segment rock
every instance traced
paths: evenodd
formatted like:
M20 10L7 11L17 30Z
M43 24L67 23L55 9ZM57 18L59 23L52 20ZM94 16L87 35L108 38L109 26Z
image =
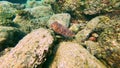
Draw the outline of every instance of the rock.
M35 30L35 25L37 28L36 24L39 25L37 23L33 23L30 21L34 18L33 17L30 13L30 12L23 10L19 10L17 11L16 12L16 16L13 21L16 23L14 24L18 24L14 27L20 28L19 29L27 34L28 33L30 33L34 28Z
M56 0L41 0L43 4L51 4L55 3Z
M21 29L19 30L25 31L23 32L28 33L35 29L37 29L41 27L46 27L47 26L47 22L49 19L52 14L53 16L53 14L52 10L50 6L37 6L39 7L35 7L30 9L20 10L18 10L16 16L13 21L20 26L17 27Z
M13 9L13 4L9 2L5 1L0 1L0 25L5 26L12 26L14 24L13 21L12 21L15 15L15 13L16 9L14 7Z
M49 26L53 23L57 21L57 22L66 27L69 27L70 21L71 16L67 13L62 13L60 14L56 14L50 17L50 19L48 21L48 26Z
M84 3L82 3L82 0L57 0L52 6L54 10L53 10L56 14L59 13L69 13L70 14L72 18L82 20L85 18L83 14L82 14L84 7ZM84 2L84 1L83 0L83 2Z
M46 59L46 55L48 54L49 50L50 46L51 47L54 40L50 32L49 31L49 30L41 28L40 28L36 30L35 30L29 34L27 35L20 41L19 42L10 52L1 57L0 58L0 68L35 68L39 65L42 65L43 63Z
M26 9L25 8L25 4L13 3L13 7L18 10Z
M99 56L101 51L102 53L102 49L100 47L98 42L94 42L90 40L86 41L85 42L85 46L88 51L94 56L98 55L99 53Z
M79 31L80 27L80 25L78 24L72 24L69 29L74 32L77 33Z
M47 22L53 14L54 14L52 9L50 5L48 6L41 6L35 7L31 9L28 10L33 17L34 17L36 18L31 20L31 21L36 24L37 24L36 27L39 23L39 27L42 26L47 26Z
M0 51L1 51L7 47L11 47L12 45L12 47L16 45L21 38L26 34L24 33L18 29L13 27L10 27L0 26Z
M7 48L6 48L2 51L0 53L0 57L10 52L10 49L11 51L13 47L9 47Z
M59 0L57 1L56 1L59 6L56 8L54 9L56 9L60 7L62 7L60 9L63 11L73 11L77 9L79 6L80 8L80 2L82 1L76 0L65 0L63 1ZM61 5L62 6L60 6L60 5Z
M108 21L110 21L108 17L104 16L99 16L94 18L88 22L83 30L79 31L76 35L76 40L79 42L87 40L92 32L97 31L97 32L104 29L104 28L108 26L109 23L110 25L110 22Z
M110 13L107 13L106 16L107 16L112 20L120 20L120 11L117 10Z
M120 66L120 26L119 28L120 24L120 22L119 24L120 20L116 21L117 20L113 21L112 21L110 25L112 26L110 26L105 28L104 30L100 35L98 39L98 41L100 45L101 49L102 47L105 53L103 54L105 55L100 57L104 59L105 59L108 64L112 67L115 68L119 68Z
M72 42L61 42L58 47L57 49L57 53L56 51L55 56L50 65L49 66L48 64L49 68L106 68L106 66L104 65L98 60L93 56L90 54L89 53L89 52L80 45L76 43Z
M98 16L100 14L114 11L119 10L120 10L119 5L120 7L120 1L116 0L112 1L106 0L100 1L102 0L89 0L91 1L87 0L57 0L53 5L54 12L57 13L62 13L66 12L70 14L72 18L82 20L86 20L87 19L88 20L91 16L92 14L92 17L97 15Z
M46 17L48 17L54 14L53 13L51 6L38 6L36 7L35 7L29 10L29 11L31 14L32 15L37 18Z
M93 0L84 2L86 4L84 6L85 8L83 12L86 14L91 15L101 13L114 11L115 10L120 8L117 6L115 8L115 4L116 6L119 2L120 4L120 1L114 0L116 1L110 1L108 0L104 1L96 0ZM110 7L110 5L111 5L111 6Z
M4 10L9 10L11 12L16 9L13 8L13 3L6 1L0 1L0 5ZM0 11L2 11L1 9ZM7 8L8 9L6 9L6 8Z
M27 8L31 8L39 6L48 5L52 4L57 0L27 0L26 5Z
M108 27L104 27L104 28L102 32L100 34L97 40L99 41L97 42L89 41L85 41L85 44L84 44L88 51L93 55L98 58L108 66L111 68L119 68L120 66L120 50L119 52L120 48L120 41L119 43L120 37L120 28L117 26L120 26L119 20L115 21L117 20L112 20L110 21L111 23ZM102 29L103 27L104 26L101 26ZM100 26L98 27L100 28Z
M31 0L27 0L26 4L26 8L31 8L42 5L42 2L41 1Z

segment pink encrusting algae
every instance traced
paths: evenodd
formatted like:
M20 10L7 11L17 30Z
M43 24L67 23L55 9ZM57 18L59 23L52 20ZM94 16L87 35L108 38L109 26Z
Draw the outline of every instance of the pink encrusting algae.
M76 35L66 27L60 24L56 21L57 22L53 22L50 26L55 32L65 37L74 37Z

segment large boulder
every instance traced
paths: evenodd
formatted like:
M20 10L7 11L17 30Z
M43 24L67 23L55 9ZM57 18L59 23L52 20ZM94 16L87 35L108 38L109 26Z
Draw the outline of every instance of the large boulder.
M101 48L102 50L103 48L104 52L101 52L101 56L99 56L99 58L104 59L105 59L107 63L111 65L111 67L115 68L119 68L120 66L120 22L119 24L120 20L116 21L112 21L112 22L111 26L108 27L104 29L104 30L100 35L98 39L99 45Z
M23 32L28 33L35 29L37 29L41 27L46 27L47 23L47 22L49 19L52 14L53 16L53 14L52 10L50 6L37 6L39 7L35 7L31 9L19 10L15 13L17 13L16 16L13 21L17 24L18 24L18 28L20 28L20 30L25 31Z
M36 30L35 30L29 34L27 35L20 41L19 42L11 51L4 55L5 56L0 57L0 68L33 68L39 66L37 65L41 66L46 59L46 57L48 54L50 47L51 47L54 40L51 34L51 32L49 32L49 30L41 28L40 28Z
M98 16L94 18L88 22L84 28L85 29L83 29L77 33L75 37L76 37L76 40L80 43L84 41L88 40L92 33L96 32L96 33L100 34L102 31L102 30L106 29L104 28L110 26L108 25L112 23L108 22L111 20L106 16Z
M53 60L52 59L52 63L51 61L49 66L48 64L45 68L48 66L48 68L106 68L106 66L104 65L98 60L87 51L87 50L77 43L71 42L61 42L58 47Z
M119 43L120 37L120 30L119 26L120 26L119 20L120 22L119 18L116 18L118 17L113 15L113 18L111 18L112 20L106 16L99 16L94 18L88 22L85 28L77 33L76 38L77 42L81 44L83 44L84 48L85 46L86 48L90 53L98 58L102 61L108 66L112 67L113 68L119 68L120 66L120 56L119 58L120 54L120 50L119 52L120 46L120 41Z

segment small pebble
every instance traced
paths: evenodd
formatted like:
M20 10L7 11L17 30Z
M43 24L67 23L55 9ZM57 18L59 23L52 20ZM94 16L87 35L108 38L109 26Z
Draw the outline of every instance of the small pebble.
M96 37L96 39L99 35L96 33L92 33L92 37Z

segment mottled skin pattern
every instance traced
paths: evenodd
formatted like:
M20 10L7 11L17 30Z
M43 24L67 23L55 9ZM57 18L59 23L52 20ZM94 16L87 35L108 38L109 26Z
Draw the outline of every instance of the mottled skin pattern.
M66 27L62 25L57 22L55 22L51 24L50 27L57 33L65 37L74 37L75 34Z

